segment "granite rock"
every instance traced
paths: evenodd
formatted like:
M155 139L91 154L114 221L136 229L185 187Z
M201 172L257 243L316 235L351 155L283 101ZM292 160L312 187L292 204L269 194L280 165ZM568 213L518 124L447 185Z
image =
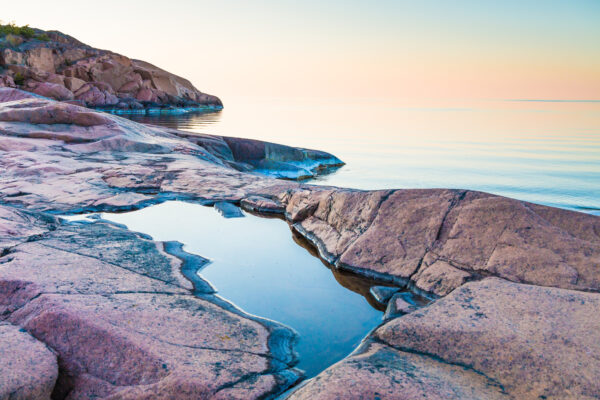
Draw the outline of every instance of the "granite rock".
M192 294L193 288L180 272L186 261L165 252L163 244L104 221L69 223L37 213L0 206L1 223L0 240L4 247L0 261L0 319L18 326L56 353L60 370L56 387L56 362L37 365L47 376L46 394L51 389L53 398L83 399L98 398L208 398L234 387L247 398L256 398L281 391L299 378L299 372L293 369L295 358L292 346L295 334L286 328L245 314L208 293L199 297ZM33 350L21 352L25 364ZM33 369L31 373L39 375L40 371Z
M55 354L42 343L36 340L29 334L11 324L0 321L0 399L21 400L49 400L58 375L58 367Z
M60 101L73 99L73 92L80 92L74 96L88 107L114 108L124 112L131 110L130 103L120 99L135 98L146 103L147 108L163 107L166 111L171 107L190 108L207 107L222 108L222 102L218 97L199 92L188 80L163 70L147 62L132 59L109 51L96 49L60 32L35 30L36 36L28 38L18 36L11 40L3 40L4 47L0 53L0 67L7 71L0 74L0 81L5 82L4 86L14 86L16 79L19 87ZM28 79L36 84L29 85L18 82L17 77ZM82 85L87 82L93 84L82 92ZM45 36L50 40L40 40L39 36ZM50 84L59 84L60 87L46 86Z
M449 364L467 367L496 382L513 398L524 399L594 399L600 397L600 361L596 355L600 350L600 343L597 339L600 323L596 315L600 302L600 294L530 285L519 284L496 278L488 278L481 281L468 283L427 307L390 321L378 329L374 334L375 339L393 348L417 354L423 354Z

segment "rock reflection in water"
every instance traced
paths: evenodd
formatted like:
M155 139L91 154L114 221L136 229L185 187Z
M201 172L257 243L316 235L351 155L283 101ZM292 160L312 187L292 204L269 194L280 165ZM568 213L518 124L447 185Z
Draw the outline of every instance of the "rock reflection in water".
M330 269L315 255L314 250L291 232L287 223L273 218L262 218L246 213L244 218L225 219L212 208L190 203L172 201L133 212L118 214L102 214L105 219L124 224L132 230L149 234L156 240L176 240L185 244L184 250L209 259L210 263L199 274L214 286L220 296L232 302L247 312L283 323L295 329L301 336L296 348L300 359L298 368L305 370L308 377L313 376L352 352L369 332L382 322L382 308L369 294L369 287L378 283L366 280L355 275Z

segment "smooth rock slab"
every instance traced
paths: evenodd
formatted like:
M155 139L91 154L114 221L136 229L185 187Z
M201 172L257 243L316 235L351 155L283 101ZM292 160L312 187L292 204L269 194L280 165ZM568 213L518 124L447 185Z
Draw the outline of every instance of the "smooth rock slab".
M36 340L32 336L13 325L0 321L0 400L49 400L58 375L58 367L55 354L42 343Z
M186 399L210 397L220 390L254 375L269 374L277 375L278 371L286 369L286 364L273 358L267 345L269 331L259 324L224 310L219 307L188 295L174 295L133 293L109 295L77 295L43 294L12 314L8 321L20 325L59 354L62 373L55 393L68 394L68 399L87 399L94 395L104 397L118 394L124 398L146 398L149 394ZM274 385L270 387L259 387L259 393L254 393L251 387L245 395L250 398L278 389Z
M323 258L338 267L368 276L386 279L398 285L411 283L418 289L438 296L444 296L468 281L492 275L516 282L600 292L600 217L538 205L485 193L461 190L424 189L414 190L376 191L306 187L284 193L281 198L286 204L286 217L293 225L296 231L315 244Z
M57 353L61 373L53 393L54 398L80 399L99 398L168 398L189 399L221 397L260 398L284 390L299 378L300 372L292 368L296 361L293 346L295 335L291 330L271 321L264 321L247 315L214 296L196 297L191 294L192 286L179 272L191 261L165 253L164 245L145 236L102 221L91 223L69 223L37 213L0 206L0 242L12 245L0 255L0 318L22 328Z
M390 321L374 332L375 339L399 350L428 355L449 364L466 366L499 383L513 399L596 399L600 397L600 341L598 337L600 330L600 320L597 313L600 308L600 294L519 284L495 278L489 278L479 282L468 283L427 307Z
M444 363L427 356L402 352L378 343L370 343L360 354L351 356L329 368L290 395L289 400L331 400L335 399L356 400L370 399L387 400L414 400L418 399L439 400L455 399L468 400L497 400L509 398L496 383L479 374L462 367Z

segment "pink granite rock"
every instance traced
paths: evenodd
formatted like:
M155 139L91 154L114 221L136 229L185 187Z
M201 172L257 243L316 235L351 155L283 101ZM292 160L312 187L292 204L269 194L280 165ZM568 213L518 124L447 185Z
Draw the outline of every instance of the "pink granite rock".
M281 214L284 210L284 206L280 202L276 200L270 199L260 196L249 196L249 197L242 199L240 204L243 209L250 211L261 213L270 213Z
M70 90L59 84L47 82L43 82L38 84L33 88L32 92L42 96L50 98L61 101L70 100L74 100L74 95Z
M162 245L119 227L101 222L64 224L43 215L0 206L1 220L0 243L11 243L0 257L0 318L21 327L58 354L61 371L52 398L84 399L93 398L177 398L186 399L207 398L235 391L240 398L258 398L282 391L298 378L298 372L293 369L292 332L272 322L256 320L214 297L198 298L190 294L191 284L179 273L184 261L166 253ZM39 369L53 380L46 388L49 393L56 379L56 370L40 362ZM23 350L24 363L31 363Z
M496 278L489 278L482 281L465 284L444 298L425 308L389 322L377 330L374 335L377 340L397 349L434 358L448 364L468 367L467 371L474 371L498 383L511 398L522 399L594 399L600 397L600 361L596 355L600 350L600 343L596 336L600 329L600 320L596 317L600 304L600 294L512 283Z
M127 108L127 103L120 101L143 88L138 94L138 99L162 106L198 107L207 105L221 107L222 103L217 97L200 92L189 81L143 61L135 60L109 51L96 49L86 45L67 35L55 31L43 32L48 37L49 41L41 41L34 38L17 37L6 42L11 46L0 51L0 66L26 79L31 79L43 83L53 83L63 85L72 92L79 91L82 87L81 82L92 82L105 84L107 89L96 85L76 95L76 99L84 101L88 107L103 107L121 105ZM60 100L70 100L66 92L58 93L58 89L43 88L44 95ZM5 82L10 75L0 74L0 81ZM22 86L28 90L33 90L28 86Z
M344 190L305 189L293 192L287 199L287 216L297 230L318 247L322 256L340 268L350 269L368 276L386 277L395 282L415 281L420 289L441 295L446 294L469 279L492 274L517 282L586 290L600 290L600 217L531 204L520 201L478 192L449 190L401 190L390 192L371 192ZM360 204L360 213L352 209L352 204Z
M0 321L0 399L21 400L49 400L51 396L58 374L58 368L55 354L42 343L36 340L29 334L13 325Z
M359 354L351 356L329 368L291 394L288 398L292 400L332 400L337 399L358 400L369 399L392 400L412 400L416 399L443 400L457 399L466 400L476 400L485 399L489 400L510 399L494 381L477 372L468 370L462 366L445 363L428 356L399 351L384 345L371 343Z
M58 351L63 369L57 391L75 398L103 397L116 398L186 397L249 398L268 396L289 385L299 376L292 368L291 355L272 355L270 327L231 309L208 294L200 299L189 295L190 285L178 271L182 262L165 252L163 245L104 223L65 225L33 211L127 210L171 198L202 201L209 204L225 201L282 211L295 230L316 245L323 257L339 269L349 269L367 277L375 277L444 298L407 315L393 318L379 329L363 350L324 372L293 395L305 398L420 397L439 398L595 398L600 367L593 358L600 342L593 317L600 308L596 297L600 287L600 218L481 193L461 190L408 190L358 191L277 181L268 177L244 173L263 160L286 160L309 151L238 139L197 135L143 125L72 105L37 98L12 89L0 89L0 127L0 202L22 208L0 207L0 313ZM142 85L152 86L153 73L139 68ZM109 90L105 86L89 83L84 90Z

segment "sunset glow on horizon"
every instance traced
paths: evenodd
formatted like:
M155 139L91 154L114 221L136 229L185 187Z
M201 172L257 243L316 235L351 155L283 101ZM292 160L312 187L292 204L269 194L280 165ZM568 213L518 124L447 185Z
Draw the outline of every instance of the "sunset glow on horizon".
M53 2L35 0L13 5L3 15L1 19L44 29L59 30L95 47L104 48L146 61L190 79L200 90L226 98L230 96L349 97L403 99L552 99L587 100L600 98L600 1L455 1L356 1L301 2L265 0L255 2L229 1L219 2L176 0L168 2L140 1L89 3L60 0Z

